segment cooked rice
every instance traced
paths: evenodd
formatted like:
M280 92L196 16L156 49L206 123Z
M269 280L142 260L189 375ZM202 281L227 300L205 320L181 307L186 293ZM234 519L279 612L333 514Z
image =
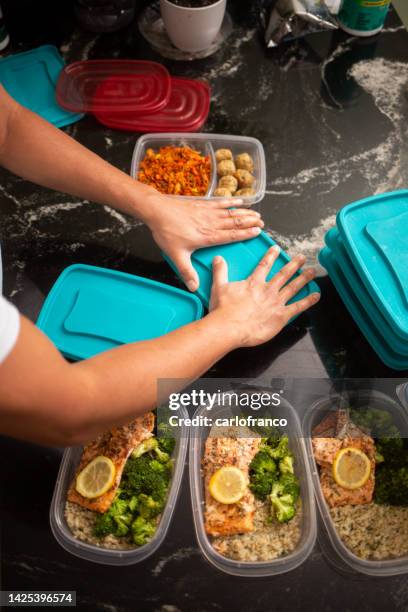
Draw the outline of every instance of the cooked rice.
M301 536L301 528L302 520L300 504L299 503L295 517L287 523L280 523L275 520L270 521L270 503L255 500L254 531L246 534L217 537L212 539L212 545L218 553L233 560L251 562L269 561L286 555L293 551L297 546Z
M389 506L370 503L371 504L353 506L349 505L330 509L330 513L340 538L349 550L362 559L371 560L381 560L401 557L408 554L408 507Z

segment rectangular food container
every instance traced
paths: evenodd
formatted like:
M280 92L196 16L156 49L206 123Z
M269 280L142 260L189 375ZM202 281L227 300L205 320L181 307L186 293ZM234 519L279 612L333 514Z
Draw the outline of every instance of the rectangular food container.
M209 155L211 160L211 177L207 194L199 199L208 200L220 200L225 199L213 195L216 188L218 179L216 169L215 150L222 148L231 149L233 156L246 152L254 159L254 172L255 182L253 186L256 194L242 198L246 205L252 205L262 200L265 194L266 182L266 169L264 149L260 141L252 137L216 134L198 133L187 134L183 133L159 133L157 134L146 134L139 138L134 149L131 166L131 176L137 180L140 165L145 156L147 149L151 148L156 151L162 146L187 146L196 150L205 155ZM191 199L191 196L170 196L181 199Z
M66 522L64 514L67 492L79 463L82 451L82 447L69 448L64 453L59 471L50 509L50 523L53 534L60 545L71 554L96 563L119 566L124 565L131 565L143 561L154 553L163 543L169 527L178 497L184 468L188 442L187 427L181 426L174 429L176 444L173 454L174 462L174 468L167 501L156 531L152 539L143 546L125 550L116 550L108 549L89 544L79 540L74 537ZM189 415L185 408L180 407L180 417L185 418Z
M210 427L191 427L190 432L189 465L190 488L196 536L201 550L206 559L218 569L232 575L247 577L261 577L277 575L293 570L303 563L311 553L316 540L316 516L312 484L298 417L293 407L281 398L281 405L274 408L273 416L277 418L287 418L288 424L283 433L287 433L291 449L295 458L295 470L300 482L302 506L302 532L300 542L295 550L287 555L270 561L252 562L242 562L226 558L214 550L209 537L205 532L204 523L205 495L201 466L205 442L209 434ZM231 418L234 414L229 406L214 406L210 412L206 407L201 407L195 412L194 417L209 416L213 418Z
M312 444L312 429L330 412L344 407L361 408L376 408L388 412L392 417L395 425L401 433L407 431L408 425L408 418L402 407L390 397L382 393L371 390L362 390L357 392L353 392L321 398L306 411L302 427L306 445L308 459L313 482L314 490L324 529L322 534L319 530L318 537L319 543L330 561L342 572L361 573L371 576L386 577L408 573L408 555L398 558L386 560L365 560L360 558L347 548L338 534L331 516L320 486L319 469L314 458Z

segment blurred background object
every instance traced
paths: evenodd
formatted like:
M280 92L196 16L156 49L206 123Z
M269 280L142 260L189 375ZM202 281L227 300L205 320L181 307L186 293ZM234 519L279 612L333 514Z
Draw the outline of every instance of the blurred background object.
M135 0L76 0L75 5L75 14L81 26L88 30L96 32L111 32L119 30L128 25L133 19L135 15Z
M4 50L8 45L10 40L9 37L3 18L2 11L0 5L0 51Z

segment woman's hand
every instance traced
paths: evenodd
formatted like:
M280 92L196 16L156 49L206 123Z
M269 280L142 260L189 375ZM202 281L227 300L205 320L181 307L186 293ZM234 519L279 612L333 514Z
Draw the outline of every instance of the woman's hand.
M213 283L210 306L211 315L219 314L223 323L225 333L232 333L235 344L234 348L255 346L263 343L271 339L279 333L291 318L306 310L318 302L321 294L315 293L292 304L286 305L301 289L315 277L315 269L309 269L288 282L304 263L306 259L301 255L296 257L279 271L270 281L265 281L280 251L279 247L274 246L267 252L254 271L247 280L229 283L227 265L224 259L218 256L213 259Z
M242 200L205 201L197 199L179 200L154 192L149 195L150 213L146 219L155 240L158 245L175 264L187 287L192 291L197 291L199 284L199 278L191 262L191 254L199 248L247 240L259 234L264 225L259 213L247 208L238 208L230 210L230 206L238 206L242 204Z

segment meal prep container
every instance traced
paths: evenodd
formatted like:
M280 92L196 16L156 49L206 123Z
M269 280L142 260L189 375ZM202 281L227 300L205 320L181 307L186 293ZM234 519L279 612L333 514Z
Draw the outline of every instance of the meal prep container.
M342 572L357 572L371 576L386 577L408 573L408 555L399 558L386 560L365 560L358 557L347 548L338 534L331 516L320 486L319 473L319 468L314 459L311 437L313 428L331 411L350 406L354 408L377 408L387 412L391 415L397 428L406 435L408 427L408 418L402 407L395 401L386 395L376 391L363 391L347 393L323 398L316 402L306 411L302 427L315 494L324 529L322 534L319 530L318 537L319 543L331 562Z
M372 325L363 306L356 297L351 286L331 250L327 247L320 251L319 256L319 261L326 269L332 281L345 305L366 339L383 362L389 367L396 370L404 370L408 368L408 358L395 352L385 340L378 329Z
M404 370L408 368L408 248L406 238L406 230L408 222L408 189L367 198L347 205L337 214L337 227L330 230L325 237L326 247L319 253L319 260L326 269L343 301L373 349L387 366L397 370Z
M398 386L396 390L397 395L399 399L407 411L408 409L408 383L406 383Z
M337 223L342 238L361 280L396 334L408 341L408 253L407 238L408 216L408 190L401 191L388 193L358 201L343 208L338 214Z
M218 179L216 169L215 150L222 148L231 149L234 156L246 152L254 159L255 195L242 198L247 206L263 200L266 186L266 168L264 150L260 141L251 137L201 133L188 134L180 133L159 133L157 134L146 134L138 139L133 154L131 166L131 176L136 179L147 149L151 148L155 151L164 146L189 146L204 155L209 155L211 160L212 173L207 194L199 198L205 200L225 200L213 194L217 186ZM181 199L191 199L191 196L169 196Z
M174 468L166 505L163 512L156 532L151 540L144 545L133 550L113 550L100 547L83 542L74 537L65 520L64 511L68 489L72 481L82 453L82 448L69 448L64 453L60 467L50 509L50 523L53 534L60 545L67 551L74 555L92 562L109 565L131 565L143 561L154 553L162 544L166 536L174 511L178 497L185 463L188 441L187 427L181 426L174 429L176 436L176 445L173 453L174 463ZM180 418L188 418L188 413L184 407L179 407Z
M210 537L206 534L204 526L205 494L201 466L205 442L209 434L210 427L196 427L190 429L189 468L190 488L196 535L201 550L206 559L218 569L232 575L247 577L260 577L277 575L293 570L303 563L311 553L316 539L316 518L313 491L307 458L298 417L294 409L289 403L282 399L280 406L274 408L274 418L285 417L288 421L288 427L281 431L288 434L291 449L295 457L295 470L300 482L303 518L301 538L297 548L287 555L270 561L254 562L243 562L229 559L216 552L212 546ZM214 406L210 412L205 406L200 408L195 412L194 417L209 416L213 418L230 418L234 414L230 407L220 406Z

